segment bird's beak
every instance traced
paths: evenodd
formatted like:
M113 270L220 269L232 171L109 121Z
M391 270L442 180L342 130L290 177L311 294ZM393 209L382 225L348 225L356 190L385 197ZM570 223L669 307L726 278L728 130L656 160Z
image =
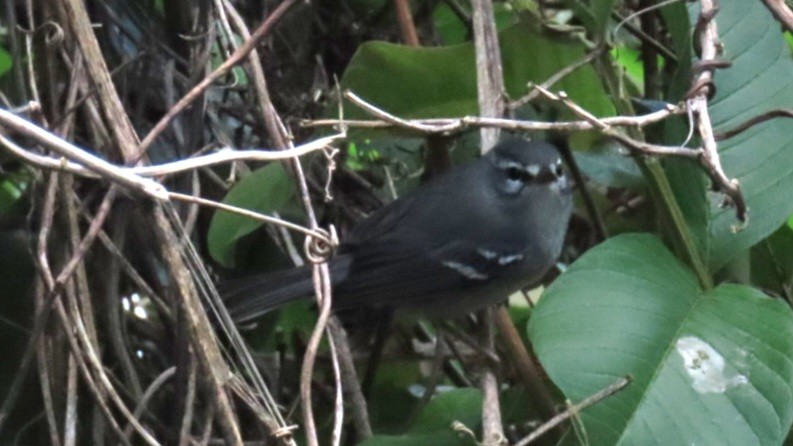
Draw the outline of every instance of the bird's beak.
M571 184L566 175L561 175L563 176L558 177L556 181L551 184L551 189L559 193L560 194L565 195L570 194L572 189Z

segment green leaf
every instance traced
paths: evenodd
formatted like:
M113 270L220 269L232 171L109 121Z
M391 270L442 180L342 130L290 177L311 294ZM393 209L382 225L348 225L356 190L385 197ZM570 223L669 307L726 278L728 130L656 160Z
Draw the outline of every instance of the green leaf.
M696 244L696 248L701 253L708 253L710 239L708 231L710 220L710 205L704 192L709 188L710 182L699 164L690 160L678 159L665 159L663 165L674 194L677 198L678 202L687 224Z
M468 30L464 22L460 18L452 9L448 4L441 2L434 9L432 14L433 18L432 22L436 31L439 35L443 43L447 45L461 43L466 41L468 36Z
M784 296L793 291L793 229L785 223L770 236L753 247L751 251L751 280L753 284L764 289L770 290Z
M707 292L700 291L696 278L654 236L633 234L612 238L581 257L549 288L536 307L529 324L529 334L539 358L551 378L571 401L578 401L601 390L624 375L635 378L629 387L583 411L582 418L590 445L634 445L718 444L723 445L782 444L793 419L793 314L788 306L746 286L724 285Z
M709 242L699 244L708 248L704 255L712 270L718 270L737 254L744 251L772 233L793 213L793 169L793 137L789 120L776 119L760 124L737 136L719 143L719 152L726 175L739 180L750 211L748 226L736 232L737 222L732 207L720 207L723 197L713 195L706 201L706 189L693 190L690 182L683 178L676 190L685 192L689 197L677 195L683 208L685 200L696 200L708 207L709 223L705 229ZM721 42L725 51L724 57L733 62L732 67L717 72L715 78L717 93L710 105L710 113L715 132L720 133L733 128L748 119L776 108L789 108L793 101L793 60L775 21L767 9L742 0L724 0L716 18Z
M610 13L616 0L593 0L590 6L598 28L598 34L600 35L606 28L610 18Z
M471 43L437 47L412 47L382 42L367 42L359 47L342 77L342 86L391 113L407 118L453 117L478 114L474 49ZM499 33L502 54L505 85L510 96L516 98L526 94L528 82L542 82L563 68L579 60L584 56L586 49L582 44L558 37L553 38L533 31L528 24L517 24ZM613 114L613 107L591 67L582 67L553 88L565 91L578 103L599 116ZM353 119L370 117L355 107L349 106L344 109L347 117Z
M271 163L265 167L257 170L242 178L229 192L224 199L223 203L267 214L281 209L293 196L295 192L293 183L280 163ZM207 235L209 253L217 261L227 267L233 267L235 263L234 258L234 247L241 238L259 228L263 223L252 218L219 210L213 215Z
M609 52L617 63L625 69L627 80L640 89L643 89L644 69L641 57L641 52L638 50L625 45L621 45L614 48Z
M583 173L592 180L605 186L614 187L639 188L644 186L644 180L639 169L636 164L631 158L611 150L606 150L598 153L588 152L574 152L575 159Z
M4 75L8 71L9 71L13 64L12 58L10 54L2 48L0 48L0 76Z
M418 416L406 434L397 436L377 435L359 444L367 446L405 446L414 445L453 446L473 446L477 444L474 438L455 432L452 428L452 422L460 422L469 429L475 432L481 421L481 413L482 397L481 392L475 389L456 389L435 395Z
M678 2L667 6L659 10L670 37L671 48L677 57L676 69L669 85L668 97L670 102L681 100L686 91L690 88L691 79L690 62L692 58L691 27L688 10L684 3ZM687 130L683 130L679 136L678 141L682 141L685 137Z
M20 208L20 204L25 193L28 188L30 179L24 174L16 174L4 175L0 174L0 216L12 213Z

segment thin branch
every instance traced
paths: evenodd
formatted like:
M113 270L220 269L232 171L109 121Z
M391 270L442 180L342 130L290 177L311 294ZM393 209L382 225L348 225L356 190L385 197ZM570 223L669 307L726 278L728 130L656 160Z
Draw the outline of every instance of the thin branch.
M254 47L249 53L247 59L247 67L249 68L253 91L257 100L257 104L260 110L264 124L268 134L276 147L282 150L286 148L286 142L282 136L280 130L280 119L273 105L269 94L262 64L257 51ZM242 38L246 40L251 40L251 35L245 21L236 10L231 1L223 0L224 8L233 21ZM231 45L236 45L232 39Z
M340 321L335 317L331 317L328 326L332 339L343 340L343 342L337 342L336 347L341 368L341 380L346 397L350 402L353 421L357 435L356 441L362 441L367 439L373 435L368 413L368 405L362 391L353 359L353 355L350 351L347 335Z
M378 118L397 127L410 129L423 133L445 133L455 129L459 124L455 122L450 123L445 126L426 125L403 119L386 112L364 100L351 91L347 90L343 93L344 97L360 108ZM350 121L332 120L339 124L348 124Z
M361 98L351 91L345 91L344 96L354 104L379 120L340 120L336 119L306 120L300 121L299 125L305 128L346 126L352 128L386 129L395 127L415 132L421 134L450 134L463 131L470 128L493 127L505 130L522 130L526 131L539 130L569 131L588 130L598 128L587 120L578 121L545 122L471 116L457 118L423 119L408 120L400 118L381 109ZM641 128L662 121L671 116L685 114L685 109L682 105L678 106L669 104L666 108L642 116L621 116L601 118L599 121L611 127L628 127Z
M715 187L729 198L736 211L736 216L740 222L745 222L747 209L745 201L737 180L728 178L720 163L707 111L700 108L692 102L692 107L699 117L699 132L704 145L699 148L689 148L678 146L665 146L647 143L630 137L612 128L603 120L596 117L572 101L564 94L556 94L536 86L547 99L562 103L575 113L593 125L602 133L616 140L628 148L642 155L659 156L672 156L692 159L698 161L708 175ZM706 107L707 100L702 92L702 98ZM707 140L712 147L707 149L706 142Z
M244 43L222 64L200 82L174 105L155 125L141 142L138 148L137 158L140 158L154 141L165 129L172 119L181 112L207 90L214 81L224 75L247 56L263 38L267 36L274 26L297 0L285 0L267 17Z
M501 53L499 45L492 0L472 0L472 15L477 81L477 98L480 116L499 118L503 117L505 112L504 99L506 90L504 84ZM482 154L488 151L498 142L499 129L489 128L480 128Z
M196 361L190 360L188 364L186 389L183 407L183 413L179 435L179 446L187 446L191 444L192 437L190 434L193 424L195 415L196 404L197 370L197 366ZM193 353L188 355L194 358Z
M335 385L334 408L334 419L331 437L331 446L340 446L342 434L342 430L344 418L344 403L343 390L341 385ZM333 336L328 336L328 343L331 354L333 374L336 383L340 383L342 379L341 372L336 349L336 344Z
M493 363L484 360L480 370L480 380L479 384L483 394L482 409L482 444L489 446L498 446L507 442L504 434L499 395L499 385ZM494 339L495 335L493 308L489 308L479 313L482 346L492 352L495 351Z
M697 126L701 141L703 153L701 160L703 165L718 188L730 198L738 219L742 224L746 223L748 209L740 187L738 180L728 178L722 168L708 109L708 94L713 90L707 86L713 85L713 71L721 65L712 65L708 62L718 61L721 51L715 17L719 9L713 0L700 0L701 11L696 28L697 32L694 38L698 39L701 50L700 60L704 62L703 67L692 83L695 87L691 88L690 107L697 118Z
M495 320L501 345L505 347L507 357L516 369L519 379L523 384L526 390L536 402L540 413L543 418L550 418L556 414L554 403L550 393L543 381L541 373L526 348L506 309L502 306L495 308Z
M793 32L793 12L786 2L785 0L762 0L766 6L774 16L785 28L789 32Z
M420 43L410 8L410 2L407 0L394 0L394 4L397 16L397 20L404 43L410 46L418 47Z
M612 11L611 16L619 21L611 36L615 36L621 27L625 26L629 32L639 39L645 44L650 46L661 54L670 61L677 62L677 56L670 50L660 43L652 36L645 33L642 29L632 25L630 21L636 17L643 15L657 9L662 8L683 0L666 0L641 9L626 17L622 17L618 12Z
M733 128L722 133L714 134L715 141L721 141L729 139L747 130L756 125L775 118L793 118L793 109L775 109L753 117Z
M228 205L215 201L189 195L173 192L167 193L171 199L192 203L196 203L205 206L241 215L266 223L274 224L318 239L324 243L334 243L325 233L316 230L312 230L285 220L269 216L242 208Z
M160 388L170 379L176 374L176 367L173 366L166 369L155 378L147 388L138 402L133 412L133 416L136 418L140 418L146 409L149 402ZM125 436L129 438L133 430L133 426L129 422L124 431Z
M150 179L142 178L119 169L112 164L85 151L67 142L61 138L5 110L0 109L0 122L4 127L10 128L36 140L55 152L70 159L78 162L94 173L101 174L121 184L143 192L147 195L163 200L167 199L166 190L162 185Z
M308 343L301 368L300 377L300 393L302 401L302 409L307 442L309 446L319 446L311 399L311 390L313 369L319 346L329 318L331 309L331 302L330 295L331 289L329 280L324 280L323 276L327 277L328 273L327 263L316 265L313 273L317 296L324 297L320 302L320 313Z
M286 150L235 150L227 148L214 153L158 165L135 167L118 167L65 140L41 127L6 110L0 109L0 126L12 129L32 138L49 149L68 159L57 159L36 154L21 148L0 133L0 140L11 153L41 167L67 171L81 176L92 177L103 177L135 188L155 198L159 198L163 188L155 182L134 177L159 177L184 172L214 165L243 160L254 161L268 161L283 160L301 156L311 152L320 150L347 137L342 133L321 138Z
M54 173L48 176L47 186L43 203L37 247L37 257L36 266L39 272L40 280L37 284L36 303L36 322L45 319L51 307L51 300L47 295L46 291L53 286L54 280L48 257L49 236L53 225L59 181L59 175ZM42 336L37 335L42 332L34 327L34 331L29 341L36 343L36 355L39 367L38 371L45 414L51 441L54 446L60 446L61 442L58 433L58 424L56 420L51 386L49 361L52 356L49 352L47 340Z
M119 97L97 39L91 24L84 0L63 0L60 2L65 18L68 23L78 46L83 56L86 69L89 74L92 84L96 90L105 119L113 125L109 126L115 143L123 159L128 163L134 159L137 139L137 135Z
M622 377L602 390L586 398L577 404L571 405L568 409L552 418L513 446L526 446L559 424L567 419L577 415L584 409L597 403L622 390L632 381L632 377Z
M77 366L73 355L69 355L67 365L67 399L64 424L64 446L74 446L76 443L78 415L78 400L77 391L78 377Z
M582 58L578 61L571 64L563 68L550 77L539 86L548 89L560 81L580 68L589 64L605 50L605 46L602 45L589 52ZM515 110L521 107L527 103L535 99L539 94L537 90L532 88L527 94L520 98L510 102L505 106L510 110Z

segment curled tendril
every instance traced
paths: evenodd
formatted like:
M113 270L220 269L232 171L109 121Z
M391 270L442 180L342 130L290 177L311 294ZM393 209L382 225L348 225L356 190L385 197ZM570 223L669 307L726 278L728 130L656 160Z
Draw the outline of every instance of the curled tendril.
M323 237L311 236L307 236L304 243L305 254L308 261L314 264L326 262L332 255L339 243L337 234L334 226L330 224L329 231L321 228L316 228L315 231L320 233Z

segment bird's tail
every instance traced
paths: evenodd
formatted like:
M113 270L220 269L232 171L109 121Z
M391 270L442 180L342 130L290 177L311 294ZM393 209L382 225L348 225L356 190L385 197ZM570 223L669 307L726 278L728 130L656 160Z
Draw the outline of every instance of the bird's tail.
M271 273L260 274L232 280L222 283L219 287L219 291L234 322L239 324L252 321L290 302L311 296L314 290L311 264L302 267ZM345 277L348 271L350 260L343 255L332 259L330 263L332 285L336 284Z

